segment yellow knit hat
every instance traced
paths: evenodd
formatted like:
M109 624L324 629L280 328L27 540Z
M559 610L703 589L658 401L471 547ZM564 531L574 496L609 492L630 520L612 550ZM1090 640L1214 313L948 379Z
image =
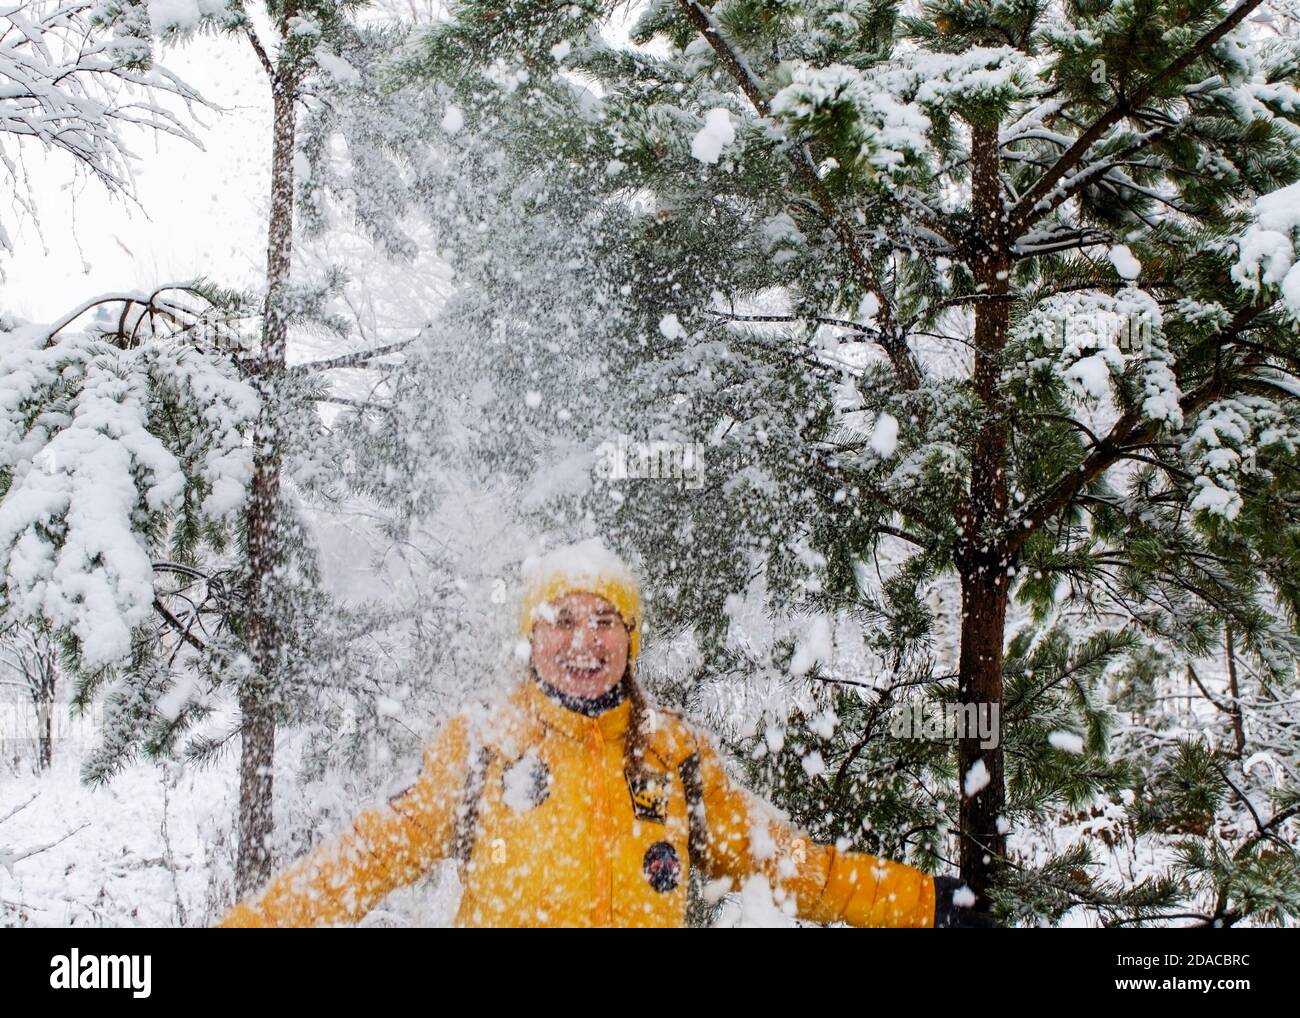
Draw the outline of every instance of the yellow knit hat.
M541 557L527 559L521 568L524 587L520 616L520 633L526 638L530 635L538 608L568 593L585 592L602 597L611 603L631 630L628 657L631 664L639 653L642 624L642 612L639 583L626 564L597 538L588 540L556 549Z

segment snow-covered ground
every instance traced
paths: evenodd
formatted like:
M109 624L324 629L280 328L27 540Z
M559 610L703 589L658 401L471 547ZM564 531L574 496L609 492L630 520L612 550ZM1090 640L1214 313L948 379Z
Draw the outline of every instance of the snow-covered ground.
M79 769L86 743L83 739L55 740L52 768L38 776L31 773L30 758L17 759L14 740L1 737L6 755L0 766L0 884L0 926L59 927L202 927L211 924L230 903L238 781L236 752L230 752L209 768L171 769L144 762L129 766L105 785L94 789L81 783ZM455 872L443 865L414 885L394 892L361 925L450 926L458 900ZM302 817L302 810L338 801L339 810L313 833L317 840L331 835L350 812L368 804L364 796L341 786L302 788L292 782L298 747L294 734L285 737L278 770L277 804L289 818L276 834Z
M19 809L0 825L0 855L8 864L0 873L0 924L49 927L202 925L207 917L208 879L218 868L214 858L232 813L236 783L234 756L205 771L192 770L169 779L167 771L148 763L133 764L106 786L90 789L79 781L80 754L56 740L51 770L34 777L25 763L16 775L10 759L0 787L0 817Z

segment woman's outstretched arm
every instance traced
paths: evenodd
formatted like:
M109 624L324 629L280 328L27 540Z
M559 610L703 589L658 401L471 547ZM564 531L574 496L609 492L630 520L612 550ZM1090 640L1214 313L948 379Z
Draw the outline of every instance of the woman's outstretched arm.
M365 810L356 817L348 830L296 861L256 895L234 906L216 923L217 927L317 926L356 922L393 889L413 882L449 852L468 754L468 726L463 717L457 716L444 723L425 750L422 771L412 786L383 804Z
M858 927L933 927L935 923L935 878L916 868L861 853L843 851L813 841L811 837L780 820L770 806L729 780L718 753L706 736L696 733L697 771L706 840L703 868L711 879L728 877L739 883L755 873L764 874L775 893L793 897L797 917L823 923L842 921Z

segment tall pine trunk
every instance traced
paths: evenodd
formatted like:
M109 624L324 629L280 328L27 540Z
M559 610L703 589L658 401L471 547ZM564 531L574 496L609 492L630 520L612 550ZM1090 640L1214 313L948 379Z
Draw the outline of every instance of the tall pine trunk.
M958 700L964 705L977 704L981 712L996 705L999 724L1002 716L1004 642L1009 583L1006 554L1008 423L999 383L1001 355L1007 339L1010 258L1006 216L1002 200L996 124L972 126L972 201L979 240L970 260L978 289L989 297L975 303L973 382L985 414L973 447L968 490L959 513L959 545L955 557L963 591ZM983 749L975 732L959 740L960 828L960 875L983 902L1005 848L1005 837L999 828L1006 801L1002 741Z
M287 326L283 295L288 282L292 251L293 167L296 122L294 78L282 69L272 75L273 111L273 144L267 264L267 290L257 381L262 404L255 434L254 466L246 519L249 578L244 629L253 666L242 683L239 695L242 723L240 778L240 830L236 883L239 896L250 894L271 877L270 840L273 828L273 771L275 758L277 639L269 586L277 563L276 510L279 498L282 457L279 440L278 395L285 367Z

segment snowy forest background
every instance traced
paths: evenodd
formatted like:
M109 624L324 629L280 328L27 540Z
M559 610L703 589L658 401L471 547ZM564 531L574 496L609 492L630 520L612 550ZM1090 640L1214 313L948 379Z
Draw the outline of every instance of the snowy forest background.
M411 775L424 738L460 704L518 675L512 607L520 559L559 543L602 534L646 579L649 629L640 674L653 697L723 738L742 778L820 838L966 878L1009 924L1295 925L1300 907L1300 2L1188 0L655 0L625 3L163 0L0 0L0 709L0 920L6 925L207 925L233 900ZM1002 741L898 737L896 718L972 701L999 705ZM445 868L389 898L366 924L448 925L456 904L455 874ZM793 923L754 891L697 910L713 925ZM649 444L683 476L629 478L607 469L610 450Z

